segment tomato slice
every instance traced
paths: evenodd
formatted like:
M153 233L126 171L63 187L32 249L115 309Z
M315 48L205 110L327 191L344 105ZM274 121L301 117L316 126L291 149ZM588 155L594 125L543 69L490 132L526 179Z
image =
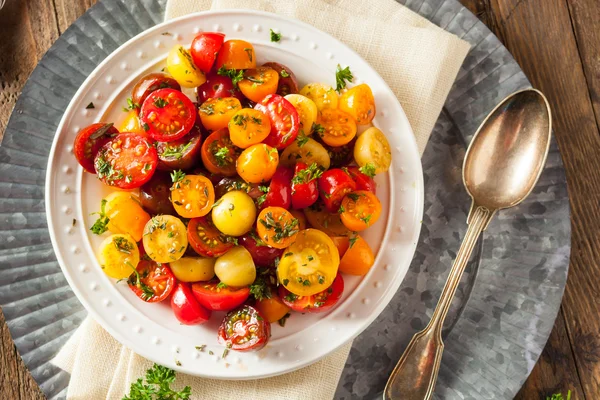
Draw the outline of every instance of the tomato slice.
M214 225L209 217L201 217L199 218L194 218L189 221L187 228L187 233L190 246L201 256L210 257L217 257L223 255L234 246L233 242L228 242L228 237L221 233Z
M290 213L286 209L279 207L267 207L261 211L257 219L257 232L259 237L268 245L275 248L282 249L287 247L294 242L298 233L298 220Z
M160 302L167 298L171 293L175 284L175 278L168 265L157 263L153 261L141 260L136 268L137 272L131 275L128 280L128 284L131 290L142 300L148 302Z
M177 283L171 298L171 307L177 319L184 325L195 325L204 323L210 319L211 311L200 305L194 296L192 291L187 283Z
M292 200L292 192L291 183L294 173L292 169L281 166L277 168L277 169L271 180L267 194L265 196L264 201L261 205L261 209L268 207L281 207L287 209L291 208Z
M258 350L266 345L271 335L271 329L270 324L255 308L245 305L228 313L223 320L218 331L218 342L235 351L243 351Z
M357 131L357 127L356 123L351 115L341 110L328 108L321 111L318 118L318 122L323 128L322 132L318 132L318 134L325 143L331 146L335 147L344 145L350 142L356 135Z
M183 170L190 170L196 163L200 154L202 139L202 134L200 129L195 126L187 135L177 140L166 143L164 142L156 142L156 146L159 159L158 169L171 171L180 169Z
M296 163L294 176L291 181L291 190L292 204L295 209L300 209L308 207L315 203L319 199L319 194L317 186L317 179L322 175L322 171L315 162L309 166L301 162Z
M329 212L337 212L344 196L352 191L356 190L356 184L348 174L341 169L330 169L322 174L318 181L320 196L325 206Z
M237 87L234 86L230 77L218 75L217 73L212 72L207 74L206 82L197 88L196 87L197 103L201 104L211 98L235 97L241 101L245 101L244 97Z
M263 142L271 147L275 147L280 150L293 143L297 136L299 131L300 121L298 113L295 108L290 102L279 95L275 94L267 96L261 101L255 105L255 109L263 112L270 119L271 125L271 131L269 135Z
M100 148L113 137L119 134L119 131L114 127L112 123L95 123L84 128L78 133L74 142L74 147L73 151L76 158L80 165L88 172L94 174L96 173L94 166L94 160Z
M323 232L316 229L307 229L298 233L295 242L286 248L277 268L278 281L289 291L299 296L309 296L319 293L331 286L337 274L340 261L338 250L330 237Z
M244 95L246 97L252 101L257 102L261 101L266 96L270 94L275 94L278 88L279 78L279 74L274 69L264 66L254 69L246 70L244 73L244 78L238 84L239 89Z
M159 73L151 73L141 78L136 84L132 90L132 106L139 108L150 94L155 91L161 89L169 88L180 91L181 87L177 81L171 77L163 73L157 72Z
M346 112L351 115L359 125L366 125L370 123L375 116L376 111L375 100L372 92L370 88L367 84L360 84L345 92L341 97L339 101L339 109Z
M239 244L245 247L251 255L253 260L256 265L265 267L274 265L275 260L283 255L283 249L277 249L269 246L257 236L255 232L250 232L239 238Z
M379 218L381 213L382 207L380 202L376 196L371 192L367 191L356 191L347 194L343 200L339 210L342 222L349 229L353 231L362 231L373 225Z
M299 296L289 291L283 286L279 286L278 293L284 304L294 311L303 313L307 312L312 313L319 313L327 311L336 305L342 296L344 288L344 283L342 275L338 273L330 287L316 294L308 296Z
M243 304L250 295L250 290L248 287L238 288L229 287L221 283L217 280L212 280L207 282L199 282L192 284L192 290L194 295L200 304L210 310L215 311L229 311Z
M211 133L203 143L201 151L201 158L206 169L214 174L221 174L225 176L232 176L236 175L236 161L241 153L241 149L237 148L231 141L228 130L225 128Z
M181 217L188 218L202 217L210 212L215 200L214 188L212 183L207 177L200 175L187 175L179 171L175 171L171 177L174 182L171 188L171 200L176 211Z
M179 91L168 88L166 89L160 89L150 93L142 105L141 109L140 116L149 135L155 140L165 142L175 141L188 133L194 125L196 118L196 110L194 105L189 98Z
M193 39L190 50L191 57L195 65L201 70L206 73L210 71L216 59L217 54L221 48L223 44L225 36L224 34L216 32L202 32Z
M363 190L368 191L376 195L376 189L377 185L373 178L365 174L360 171L359 167L353 166L348 167L342 167L342 170L346 171L355 182L357 190Z
M252 109L246 108L239 111L229 120L228 125L231 140L236 146L244 149L261 142L269 135L271 128L269 118L259 111Z
M99 150L95 157L94 164L95 170L99 179L108 186L114 186L123 189L130 189L139 187L150 180L156 169L158 162L158 158L157 151L145 137L134 133L124 133L118 135L104 144Z

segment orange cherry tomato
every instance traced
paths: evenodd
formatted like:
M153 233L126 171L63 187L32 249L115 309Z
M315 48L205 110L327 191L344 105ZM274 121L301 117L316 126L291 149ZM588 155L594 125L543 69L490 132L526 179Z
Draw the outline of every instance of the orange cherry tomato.
M119 132L131 132L136 133L143 136L148 137L147 132L143 128L140 121L139 116L139 109L133 109L128 112L125 118L119 127Z
M307 220L302 210L291 209L289 211L294 217L298 219L298 228L299 230L303 230L307 228Z
M370 88L367 84L360 84L350 89L341 96L339 102L339 109L353 116L358 125L368 125L373 119L376 112L375 102L373 94Z
M246 108L237 112L230 120L228 126L230 137L234 145L241 148L247 148L254 144L257 144L261 142L269 135L271 128L270 120L265 114L257 110Z
M291 309L286 305L283 302L278 296L273 293L271 298L265 298L256 302L254 306L269 323L273 323L277 322L287 314Z
M335 147L343 146L351 141L356 136L357 130L357 126L353 116L344 111L337 109L332 109L329 108L321 110L318 119L318 123L323 127L323 131L318 133L321 138L327 145Z
M382 208L381 204L377 197L370 191L356 191L350 193L345 196L340 207L340 216L343 224L349 229L353 231L361 231L366 229L377 221L380 216Z
M204 165L208 171L214 174L219 174L227 176L234 176L236 173L236 161L241 151L231 142L229 133L227 129L221 129L209 135L202 145L201 152L201 158Z
M195 218L204 216L210 212L215 200L214 188L210 180L204 176L200 175L188 175L182 174L178 175L176 171L172 176L175 181L171 189L171 200L176 211L179 215L185 218Z
M218 54L216 64L217 69L223 67L227 69L250 69L256 67L256 58L253 46L251 43L241 40L230 40L225 41Z
M294 242L299 231L298 226L298 220L288 211L281 207L267 207L261 211L257 219L257 232L260 238L268 245L275 248L282 249L286 248Z
M240 101L234 97L228 97L224 98L211 98L204 102L199 108L198 112L203 126L209 130L218 130L227 127L228 123L235 113L242 109Z
M279 75L274 69L265 66L254 69L248 70L244 72L244 79L239 82L238 85L241 92L249 99L255 102L259 102L267 95L276 93L278 87Z
M346 236L332 236L331 238L339 252L340 258L342 258L349 247L349 238Z
M237 160L236 165L237 174L248 183L259 183L269 181L275 173L279 162L279 156L276 149L265 144L255 144L242 151Z
M352 275L360 275L358 276L366 275L374 263L375 258L373 252L367 242L363 238L358 235L349 239L349 246L346 252L341 258L339 268L340 272Z
M319 201L311 206L304 209L304 213L310 226L322 231L331 236L348 236L352 232L342 223L339 212L332 213L328 212L320 201Z

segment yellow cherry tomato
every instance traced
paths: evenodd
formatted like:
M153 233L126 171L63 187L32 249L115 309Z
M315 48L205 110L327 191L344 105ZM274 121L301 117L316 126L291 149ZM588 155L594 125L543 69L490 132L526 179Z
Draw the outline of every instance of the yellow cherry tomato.
M216 275L214 269L216 258L198 257L183 257L178 260L169 263L171 270L175 276L179 281L186 282L208 281Z
M240 101L234 97L227 97L223 98L211 98L204 102L199 108L199 115L203 126L209 130L216 130L227 127L229 122L238 111L242 109Z
M212 182L204 176L200 175L186 175L178 171L173 173L175 180L171 189L171 200L176 212L181 216L185 218L192 218L201 217L209 213L214 202L215 198L214 188Z
M312 131L313 124L316 122L318 109L314 101L307 97L299 94L290 94L283 97L292 104L298 113L300 121L299 134L310 135Z
M391 164L391 151L389 143L383 133L377 127L373 127L368 129L357 138L354 149L354 158L357 164L362 167L370 163L375 167L375 173L381 173L387 171Z
M257 144L249 147L241 153L236 162L236 169L240 177L249 183L259 183L269 181L274 174L279 163L279 155L277 149L264 144Z
M360 84L346 91L339 99L339 109L353 116L358 125L366 125L370 123L375 116L376 110L374 97L370 87L366 84Z
M319 83L313 83L305 85L300 91L300 94L307 97L313 101L319 111L329 108L336 109L338 106L339 99L337 94L333 88L325 84Z
M185 253L188 244L187 231L186 227L180 219L176 217L168 215L159 215L154 217L146 224L143 237L143 244L147 255L153 260L160 263L169 263L179 260Z
M207 80L203 72L197 68L193 62L189 51L180 45L177 45L172 48L167 57L167 67L168 71L172 76L182 87L191 88L197 87L203 84Z
M252 229L256 216L256 207L251 197L245 192L237 190L225 193L215 204L212 210L212 220L214 225L223 233L230 236L241 236L248 232Z
M280 164L293 168L297 162L302 162L308 165L315 163L326 170L329 169L331 163L331 159L329 154L322 144L311 138L301 138L295 140L292 144L285 148L281 155L280 160Z
M106 275L116 279L123 279L129 277L134 271L140 260L139 250L136 242L129 234L115 234L106 238L100 245L97 256L99 264Z
M139 111L136 109L127 112L126 117L118 128L119 132L131 132L140 134L144 136L148 136L146 132L143 128L140 121L139 116Z
M247 286L252 284L256 278L256 268L251 255L247 249L242 246L235 246L226 253L218 258L217 259L215 265L215 273L221 282L228 286L239 287Z
M150 219L150 215L142 208L137 197L129 192L113 192L105 198L104 208L103 213L109 220L107 227L112 233L130 234L136 242L142 239L144 227Z

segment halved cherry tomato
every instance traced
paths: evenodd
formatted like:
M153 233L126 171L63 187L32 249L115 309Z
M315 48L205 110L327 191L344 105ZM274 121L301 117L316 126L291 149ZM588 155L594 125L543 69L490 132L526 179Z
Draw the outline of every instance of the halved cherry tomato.
M270 324L255 308L245 305L228 313L223 320L219 328L218 335L218 339L219 343L224 345L228 348L238 351L245 351L258 350L264 347L267 343L271 335L271 329Z
M260 111L248 108L244 108L237 112L229 121L228 128L231 140L236 147L245 148L261 142L270 134L271 127L269 118Z
M252 101L257 102L261 101L267 95L276 93L278 87L279 75L274 69L264 66L254 69L246 70L244 73L244 78L238 84L240 90L246 97Z
M211 98L207 100L199 107L198 112L204 127L209 130L218 130L226 127L231 119L242 107L240 101L234 97L226 97L224 98Z
M196 164L200 157L199 156L202 144L202 137L200 131L192 129L187 135L179 139L168 143L162 142L157 142L156 146L159 159L158 169L163 170L189 170Z
M217 55L223 44L225 36L224 34L216 32L201 32L193 39L190 50L190 54L195 65L201 70L206 73L210 71L215 61Z
M186 227L184 223L177 217L168 215L156 215L145 226L143 234L143 246L148 257L157 262L162 263L174 262L182 258L188 246L188 241Z
M283 167L278 167L270 182L268 191L265 197L265 201L261 204L261 208L272 207L281 207L288 210L292 204L292 190L291 183L294 173L291 168Z
M264 298L256 302L254 306L264 317L269 323L273 323L277 322L287 314L290 310L289 306L284 303L276 294L272 293L270 298Z
M327 211L321 201L318 201L311 206L306 208L303 210L309 225L312 227L324 232L331 236L348 236L351 232L341 221L340 215L337 211L332 213Z
M309 166L301 162L297 162L295 169L295 173L291 181L291 190L292 204L295 209L300 209L311 206L313 204L319 199L319 192L317 186L317 179L322 175L322 171L318 165L314 163Z
M266 96L265 98L255 105L255 109L259 110L266 114L270 120L271 124L271 133L263 142L280 150L293 143L297 136L299 131L299 126L300 122L298 113L291 103L279 95L275 94Z
M99 149L112 138L119 134L119 131L114 127L112 123L95 123L84 128L78 133L74 142L74 155L81 166L89 173L95 174L94 161Z
M257 236L255 232L250 232L239 238L239 244L245 247L251 255L255 264L259 266L271 266L277 258L281 257L283 253L283 249L277 249L269 246Z
M289 291L299 296L310 296L321 292L331 286L337 274L340 261L338 251L330 237L323 232L316 229L307 229L298 233L295 241L285 250L277 268L278 281Z
M366 275L374 263L375 258L373 252L367 242L363 238L358 235L356 235L349 239L349 246L347 250L341 258L340 264L339 268L340 272L346 273L352 275L360 275L358 276Z
M132 90L132 106L138 108L142 105L146 98L154 91L161 89L170 88L180 91L181 87L177 81L171 77L163 73L157 72L159 73L151 73L140 78Z
M292 104L298 113L300 122L299 129L299 135L303 135L307 136L312 134L317 119L318 111L316 104L310 99L299 94L290 94L283 97Z
M324 169L328 169L331 165L330 157L326 149L322 144L311 138L308 137L298 138L281 153L281 164L294 168L296 162L303 162L308 165L316 163ZM351 155L352 150L350 150L350 157Z
M285 66L285 65L274 62L268 62L264 64L263 63L263 67L269 67L275 70L279 75L279 81L277 91L276 93L282 96L285 96L289 94L295 94L299 91L297 80L295 75L292 70Z
M143 129L141 121L139 117L139 109L133 109L128 112L119 127L119 132L131 132L139 134L143 136L148 136L147 132Z
M305 96L314 101L319 111L329 108L336 109L338 105L339 98L336 92L332 87L325 84L319 83L312 83L308 84L301 89L299 93L304 96Z
M299 296L289 291L283 286L279 286L278 292L281 299L288 307L294 311L303 313L307 312L312 313L318 313L327 311L336 305L343 293L344 287L344 283L342 275L338 273L330 287L316 294L308 296Z
M341 259L342 258L349 247L349 237L347 236L331 236L332 241L333 241L337 248Z
M243 40L229 40L224 42L218 54L216 64L217 69L223 67L227 69L250 69L256 67L256 58L253 46L252 44Z
M224 254L234 246L233 241L228 241L228 237L220 232L214 225L211 219L207 215L206 217L194 218L189 221L187 228L187 233L190 246L201 256L210 257L218 257Z
M376 174L384 172L388 170L391 164L391 149L386 137L377 127L371 127L361 134L357 140L354 149L354 158L357 164L361 167L371 164L375 169Z
M200 175L189 175L173 173L174 182L171 188L171 199L176 212L181 216L185 218L191 218L202 217L210 212L215 200L214 188L212 182L204 176Z
M201 154L201 158L206 169L214 174L220 174L226 176L234 176L236 173L236 162L242 150L238 148L231 142L229 133L227 129L221 129L209 135L202 145Z
M361 172L359 168L355 166L348 167L342 167L342 170L346 171L355 182L357 190L363 190L373 192L371 193L376 194L376 189L377 185L373 178Z
M187 283L177 283L171 299L171 307L177 319L184 325L192 325L204 323L210 319L211 311L200 305L194 296L192 291Z
M144 102L141 108L140 117L144 124L143 126L154 140L165 142L175 141L188 133L194 125L196 118L196 110L194 104L182 92L172 89L160 89L151 93Z
M169 72L180 85L187 88L193 88L202 85L206 80L204 73L196 67L188 50L181 45L177 45L172 48L167 57L167 68Z
M109 186L114 186L123 189L130 189L139 187L150 180L156 169L158 162L158 158L156 150L146 138L140 135L133 133L124 133L118 135L104 144L98 151L94 161L94 165L98 178L104 183Z
M259 183L269 181L275 173L279 162L279 155L276 149L262 143L253 145L242 151L236 162L236 170L239 176L249 183Z
M367 191L355 191L348 194L344 197L339 210L342 221L347 228L353 231L362 231L373 225L379 218L381 213L382 207L380 202L376 196L371 192Z
M298 233L298 220L291 215L288 211L280 207L267 207L261 211L257 219L257 232L259 237L268 245L275 248L282 249L287 247L294 242Z
M175 279L173 274L170 269L168 264L162 264L151 261L141 260L136 269L137 273L132 274L127 281L130 288L141 300L148 302L159 302L167 298L171 293L175 285Z
M323 201L325 206L329 212L337 212L344 196L352 191L356 190L356 184L349 175L340 169L330 169L322 174L318 181L320 196Z
M207 81L196 89L197 100L198 104L202 104L207 100L211 98L217 98L234 97L243 102L244 97L238 88L234 87L231 78L219 75L213 72L207 74Z
M215 187L215 195L217 199L221 198L225 193L235 190L245 191L252 199L256 199L260 197L263 193L259 188L259 184L247 183L242 179L238 177L230 178L232 177L225 177L220 180Z
M334 147L342 146L350 142L356 135L357 131L357 127L352 115L338 109L329 109L329 108L321 111L318 118L318 123L323 127L323 131L318 133L322 140L327 144Z
M339 105L339 109L353 116L358 125L366 125L370 123L375 116L376 110L374 97L370 87L366 84L360 84L346 91L340 98Z
M140 187L140 201L143 208L152 215L162 214L177 215L170 199L170 189L172 185L172 180L168 173L161 171L156 171L151 180Z
M250 291L248 287L240 288L235 288L224 285L217 280L212 280L207 282L200 282L192 284L192 290L194 295L200 304L210 310L215 311L229 311L243 304L250 295Z
M101 211L108 220L106 227L113 233L129 234L134 240L139 241L142 239L144 228L146 224L150 219L150 215L143 209L138 198L134 193L123 191L114 191L103 199Z

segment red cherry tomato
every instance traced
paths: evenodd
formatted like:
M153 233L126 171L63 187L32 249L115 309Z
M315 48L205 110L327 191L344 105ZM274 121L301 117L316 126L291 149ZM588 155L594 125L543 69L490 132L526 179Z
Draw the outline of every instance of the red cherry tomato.
M317 186L317 179L323 172L315 162L309 166L302 162L297 162L295 168L295 173L292 179L291 184L292 205L294 209L300 209L308 207L315 203L319 199L319 194Z
M342 200L346 194L356 190L356 184L348 174L341 169L330 169L322 174L322 175L318 180L318 185L321 199L329 212L337 212L342 201Z
M216 32L202 32L193 39L190 50L191 57L195 65L201 70L206 73L210 71L216 59L217 54L221 48L223 44L225 36L224 34Z
M148 302L159 302L167 298L171 293L175 284L175 278L168 264L162 264L151 261L141 260L136 269L138 274L132 274L128 280L128 284L131 290L142 300Z
M193 218L190 220L187 227L188 239L190 245L199 255L207 257L218 257L224 254L235 245L231 242L227 242L227 237L214 226L211 219L205 216L206 217Z
M211 98L215 98L236 97L240 102L244 102L245 98L239 89L233 85L231 78L219 75L213 72L207 74L205 83L200 86L196 89L197 100L198 104L202 104Z
M199 282L192 284L192 290L194 295L200 304L210 310L215 311L229 311L243 304L249 296L251 290L247 287L241 288L233 288L222 285L219 287L219 280L212 280L207 282Z
M278 292L279 296L288 307L295 311L303 313L307 312L312 313L317 313L324 312L332 308L341 298L344 288L344 282L341 274L338 273L331 286L323 291L311 296L298 296L290 292L282 285L279 286Z
M250 232L239 238L239 244L246 248L251 255L253 260L256 265L265 267L270 266L274 266L275 259L279 258L283 255L284 249L276 249L269 246L264 242L253 232Z
M243 351L258 350L265 346L270 337L271 333L270 324L255 308L245 305L228 313L223 320L218 331L218 342L235 351Z
M280 150L293 143L298 134L300 122L298 113L292 104L281 96L276 94L268 95L260 102L256 104L254 108L264 113L269 117L271 124L271 131L269 135L263 142L268 145L276 148Z
M280 165L271 179L268 192L265 197L265 201L261 204L260 209L268 207L281 207L286 209L286 210L290 208L292 200L292 196L291 181L294 173L292 169Z
M358 167L354 166L344 167L343 166L342 170L346 171L355 182L356 184L356 189L359 190L369 191L376 195L376 189L377 185L373 178L364 174L360 171Z
M160 89L150 93L142 105L140 113L140 117L143 122L143 127L154 140L164 142L170 142L178 139L184 136L190 131L194 124L196 119L196 108L189 98L181 92L173 89Z
M137 107L141 106L150 93L159 89L170 88L180 91L181 87L177 81L171 77L163 73L157 72L159 73L151 73L141 78L136 84L132 90L132 101Z
M158 157L156 149L152 145L145 137L134 133L124 133L118 135L106 143L99 149L94 161L95 170L99 179L108 186L114 186L123 189L131 189L139 187L151 179L156 169L158 162Z
M274 62L268 62L262 65L265 67L269 67L275 70L279 75L279 79L277 93L282 96L285 96L289 94L294 94L299 92L299 88L295 74L287 67L285 65Z
M171 299L171 307L176 317L182 324L187 325L201 324L209 320L211 313L211 311L200 305L194 296L192 291L189 286L185 283L178 282L173 292Z
M88 172L94 174L96 173L94 167L94 160L100 148L113 137L120 133L111 123L95 123L84 128L78 133L74 142L74 147L73 151L77 160L84 169Z

